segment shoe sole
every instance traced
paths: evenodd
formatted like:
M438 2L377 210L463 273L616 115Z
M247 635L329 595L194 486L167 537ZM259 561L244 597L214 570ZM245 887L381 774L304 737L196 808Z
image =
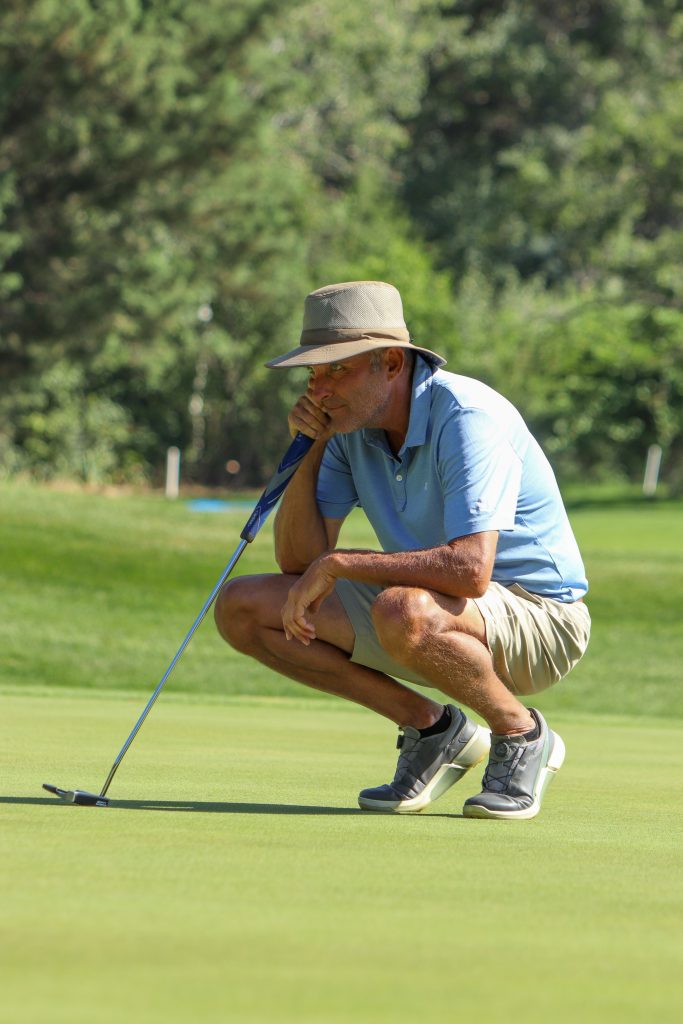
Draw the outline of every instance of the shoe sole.
M493 811L480 804L466 804L462 810L465 817L485 819L518 820L530 819L536 816L540 810L543 796L549 783L562 766L565 758L565 745L559 734L553 733L553 745L546 765L540 774L533 803L529 807L514 811Z
M400 813L419 812L441 796L471 769L481 762L490 750L490 731L478 725L477 730L459 754L457 761L442 765L422 791L415 797L396 802L376 800L359 796L358 802L361 809L385 812Z

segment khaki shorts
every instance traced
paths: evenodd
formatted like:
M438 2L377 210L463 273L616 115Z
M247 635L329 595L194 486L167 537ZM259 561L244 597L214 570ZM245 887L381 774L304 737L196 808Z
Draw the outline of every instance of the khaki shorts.
M562 603L527 592L517 584L507 587L492 582L485 595L474 600L484 618L488 645L496 673L514 694L528 695L550 687L568 674L584 654L588 644L591 622L587 606L582 602ZM335 588L354 629L356 638L351 660L390 675L422 685L433 686L430 681L395 661L379 644L371 619L371 606L383 588L339 579Z

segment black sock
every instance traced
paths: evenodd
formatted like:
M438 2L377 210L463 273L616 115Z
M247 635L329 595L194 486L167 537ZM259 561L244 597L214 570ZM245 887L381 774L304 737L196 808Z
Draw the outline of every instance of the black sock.
M540 737L540 727L534 716L534 727L529 731L523 734L524 738L528 741L534 741Z
M419 730L421 738L424 738L444 732L451 725L451 713L449 708L445 705L442 715L438 721L428 728Z

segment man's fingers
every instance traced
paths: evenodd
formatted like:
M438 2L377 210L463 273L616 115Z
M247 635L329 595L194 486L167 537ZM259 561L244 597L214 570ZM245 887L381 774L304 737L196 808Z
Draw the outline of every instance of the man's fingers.
M301 616L294 624L299 638L308 642L309 641L315 638L316 634L313 624L307 619Z
M282 612L283 627L285 634L287 640L296 639L308 646L312 640L316 638L316 632L313 624L301 609L292 610L288 605L284 605Z
M299 431L309 437L317 438L325 433L329 427L330 419L327 413L307 396L303 394L294 406L288 418L289 422L290 432L294 434Z

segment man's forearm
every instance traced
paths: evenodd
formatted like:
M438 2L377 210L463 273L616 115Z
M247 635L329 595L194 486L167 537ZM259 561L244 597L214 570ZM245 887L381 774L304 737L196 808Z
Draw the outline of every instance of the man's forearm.
M491 554L495 552L495 543L482 543L483 535L474 535L446 545L423 550L393 553L337 549L324 555L321 561L321 569L327 570L336 578L343 578L383 586L406 586L421 587L449 595L469 598L483 596L490 581L492 562Z
M335 549L319 556L290 588L282 614L285 634L308 646L316 637L314 619L323 602L333 593L338 578L374 584L383 587L398 586L429 589L456 598L474 598L482 596L488 588L494 561L498 534L495 530L462 537L442 546L422 550L396 553Z
M325 448L325 442L316 441L303 461L288 486L276 515L274 529L276 560L282 572L299 574L305 571L312 562L329 549L326 530L315 499L317 478Z

